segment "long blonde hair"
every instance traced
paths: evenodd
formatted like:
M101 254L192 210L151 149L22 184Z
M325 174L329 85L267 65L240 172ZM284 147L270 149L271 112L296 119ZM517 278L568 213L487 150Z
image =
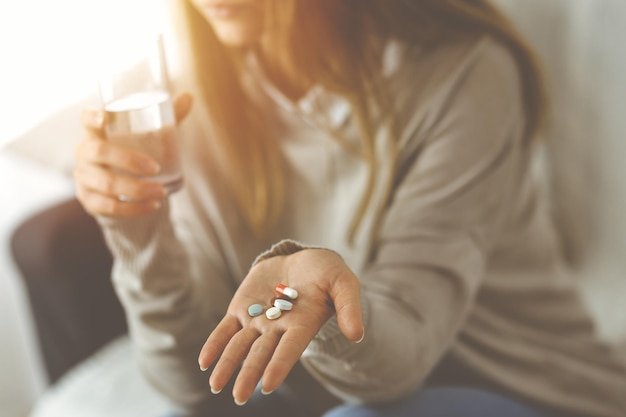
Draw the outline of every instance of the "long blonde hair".
M374 135L382 120L387 122L391 138L396 138L393 129L393 114L384 114L389 98L381 88L379 73L383 40L392 38L411 43L427 44L469 35L490 35L508 48L516 60L521 78L525 113L527 122L526 137L529 142L534 137L545 119L545 91L536 57L508 19L487 0L267 0L266 27L272 28L268 47L263 51L268 61L280 68L282 62L291 65L305 83L314 83L341 94L351 103L361 134L362 145L359 152L369 165L369 183L351 227L352 238L371 199L372 189L377 174ZM257 236L264 236L280 217L285 189L280 152L269 128L246 94L241 84L240 51L229 49L220 44L210 26L189 0L178 2L183 7L190 49L201 94L208 107L210 118L216 129L225 163L224 179L228 181L234 197L246 220ZM395 142L389 146L395 150ZM389 182L387 196L391 192Z

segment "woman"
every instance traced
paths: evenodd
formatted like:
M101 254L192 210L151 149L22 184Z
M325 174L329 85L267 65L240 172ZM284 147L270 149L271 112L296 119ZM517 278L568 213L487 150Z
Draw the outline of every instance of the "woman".
M87 136L77 149L76 192L84 207L98 218L115 259L113 279L127 316L142 372L187 415L320 415L339 403L327 416L621 416L626 410L623 392L626 370L595 337L592 323L565 271L557 236L530 170L534 138L544 117L544 96L534 57L507 21L487 0L205 0L179 1L193 64L189 93L181 94L175 104L183 149L186 178L185 190L168 197L160 185L121 173L153 175L159 166L146 156L103 141L105 120L100 113L86 113ZM299 291L291 309L275 320L247 313L254 303L268 309L279 283Z

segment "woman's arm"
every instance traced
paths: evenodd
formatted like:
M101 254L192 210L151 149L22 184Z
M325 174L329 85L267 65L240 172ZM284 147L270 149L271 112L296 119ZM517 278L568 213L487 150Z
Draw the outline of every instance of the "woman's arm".
M359 346L348 342L336 331L332 320L320 331L305 353L302 362L308 370L338 395L352 401L374 402L392 400L415 390L450 347L471 308L485 272L486 258L515 199L518 181L526 174L527 144L522 143L524 123L517 71L510 55L494 43L484 42L454 86L443 98L424 139L422 131L413 131L411 140L423 143L420 153L400 156L398 183L376 239L374 258L359 277L368 308L365 340Z
M209 395L206 375L199 370L195 357L204 340L204 334L197 329L213 329L221 317L234 290L228 280L229 275L219 257L219 248L206 246L208 240L212 244L217 241L209 226L202 225L202 234L208 234L212 239L204 240L204 247L195 238L192 229L173 213L177 208L175 203L165 202L158 211L138 218L118 219L99 218L108 245L114 255L113 276L114 287L124 307L131 337L135 348L136 359L142 372L152 385L162 392L176 405L186 409L200 408Z
M194 358L203 342L197 330L214 328L234 290L210 220L197 214L209 208L198 207L198 189L203 190L203 180L189 181L183 190L165 197L161 185L144 180L141 175L154 173L147 169L155 165L148 156L106 141L103 133L105 120L94 113L87 112L84 118L87 134L77 149L76 155L78 162L75 174L79 199L85 208L97 218L114 259L112 275L115 289L124 307L131 337L135 346L137 360L143 373L153 385L177 405L187 409L198 407L207 399L206 379L201 373ZM185 142L182 151L187 157L182 160L189 175L198 175L200 162L194 149L196 132L189 132L182 125L181 140ZM174 102L178 122L187 115L191 103L189 95L182 95ZM123 172L133 172L139 176L129 176ZM118 195L129 196L119 200Z

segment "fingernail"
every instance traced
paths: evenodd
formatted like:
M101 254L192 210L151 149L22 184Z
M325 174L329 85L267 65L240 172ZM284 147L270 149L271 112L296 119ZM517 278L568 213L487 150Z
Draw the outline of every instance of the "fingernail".
M264 395L270 395L273 391L274 390L266 391L262 388L261 390L261 394Z
M211 388L211 392L214 394L219 394L222 390L223 389L217 390L215 390L212 386Z
M365 332L363 328L363 330L362 335L360 339L354 342L356 343L357 343L357 344L362 342L363 341L365 336Z
M235 398L234 401L236 405L241 406L242 406L247 403L247 400L241 401L240 401Z
M200 364L200 369L203 373L204 372L209 369L207 368L209 367L202 367Z

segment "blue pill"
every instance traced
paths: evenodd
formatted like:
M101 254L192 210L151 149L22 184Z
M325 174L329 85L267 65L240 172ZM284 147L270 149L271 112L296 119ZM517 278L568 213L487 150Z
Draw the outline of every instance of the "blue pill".
M263 312L263 306L260 304L254 304L250 306L249 305L248 312L251 317L260 316Z

